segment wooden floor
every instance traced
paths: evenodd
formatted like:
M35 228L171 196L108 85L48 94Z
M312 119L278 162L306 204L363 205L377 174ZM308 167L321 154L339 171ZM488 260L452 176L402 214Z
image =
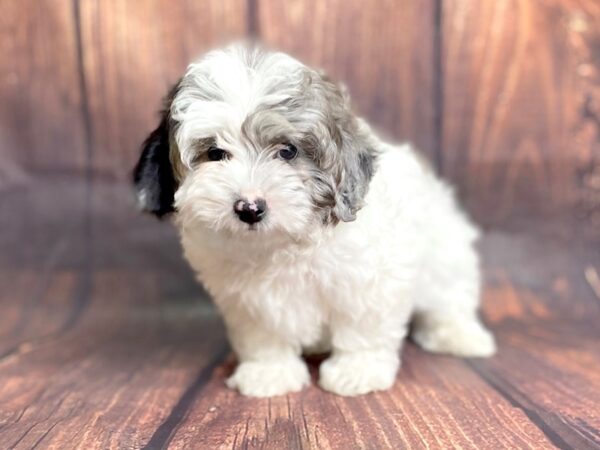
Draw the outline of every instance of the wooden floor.
M125 449L303 448L370 449L399 448L600 448L600 259L595 249L556 233L539 231L487 232L482 244L485 261L485 318L499 339L499 354L488 360L465 360L428 354L409 343L403 351L403 363L396 385L389 391L353 398L340 398L313 386L298 394L266 400L247 399L224 387L224 378L231 373L234 364L219 318L181 259L175 234L169 224L136 215L126 186L97 182L95 187L63 178L29 180L0 195L3 210L12 212L1 216L0 265L0 448ZM311 370L315 376L319 361L311 361Z

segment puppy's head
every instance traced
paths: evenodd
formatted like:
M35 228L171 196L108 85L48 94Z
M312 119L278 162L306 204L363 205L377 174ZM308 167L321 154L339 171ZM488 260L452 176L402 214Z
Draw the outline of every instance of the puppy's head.
M374 170L374 149L367 131L352 114L347 96L339 86L320 73L286 55L238 45L209 53L198 62L190 65L186 73L167 98L165 111L158 127L146 140L134 176L139 201L143 209L160 216L174 211L183 227L202 226L220 231L248 236L267 232L300 236L317 226L325 226L353 220L361 206Z

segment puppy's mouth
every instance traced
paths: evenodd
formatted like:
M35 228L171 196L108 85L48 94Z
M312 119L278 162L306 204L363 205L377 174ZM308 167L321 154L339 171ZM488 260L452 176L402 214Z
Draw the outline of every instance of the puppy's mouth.
M287 234L284 230L274 225L274 223L267 219L262 220L262 221L250 224L240 223L241 227L234 231L232 231L232 235L236 235L240 237L262 239L268 236L270 239L281 234Z
M267 232L269 229L269 227L266 219L258 222L252 223L245 223L241 221L238 221L237 233L242 234L254 235ZM234 235L237 231L233 231Z

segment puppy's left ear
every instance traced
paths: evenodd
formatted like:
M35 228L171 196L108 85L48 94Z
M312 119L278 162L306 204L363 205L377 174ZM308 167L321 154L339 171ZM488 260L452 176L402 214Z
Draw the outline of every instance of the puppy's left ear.
M169 113L165 111L157 128L147 137L142 146L142 152L133 174L133 180L139 204L142 210L149 212L159 217L163 216L174 211L174 196L177 186L170 158L169 127Z
M341 150L341 162L342 168L340 180L337 189L337 198L333 213L339 220L346 222L354 221L356 218L356 214L362 207L364 203L364 198L367 194L370 182L375 170L375 161L374 152L366 139L363 139L359 136L348 136L343 138Z
M336 181L336 201L332 212L334 217L347 223L356 219L356 214L363 206L364 198L368 191L369 185L375 171L376 154L375 147L370 129L355 116L350 106L350 101L345 87L330 80L326 77L322 77L322 85L329 111L327 116L331 122L328 125L332 141L335 143L334 174Z

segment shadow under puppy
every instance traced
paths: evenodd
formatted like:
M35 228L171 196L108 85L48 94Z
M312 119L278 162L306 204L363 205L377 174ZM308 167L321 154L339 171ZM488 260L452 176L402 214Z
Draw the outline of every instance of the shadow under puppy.
M191 66L169 96L159 127L147 138L134 176L140 207L159 216L172 213L187 259L213 297L223 317L239 364L226 384L249 396L272 396L300 390L311 381L301 352L332 352L320 367L319 384L325 389L341 395L356 395L391 387L400 364L399 351L412 319L414 340L427 350L465 356L489 356L496 350L493 338L478 319L480 280L478 256L473 246L478 233L457 206L450 190L408 145L396 146L380 141L367 124L353 114L345 91L325 75L284 54L239 44L210 52Z

